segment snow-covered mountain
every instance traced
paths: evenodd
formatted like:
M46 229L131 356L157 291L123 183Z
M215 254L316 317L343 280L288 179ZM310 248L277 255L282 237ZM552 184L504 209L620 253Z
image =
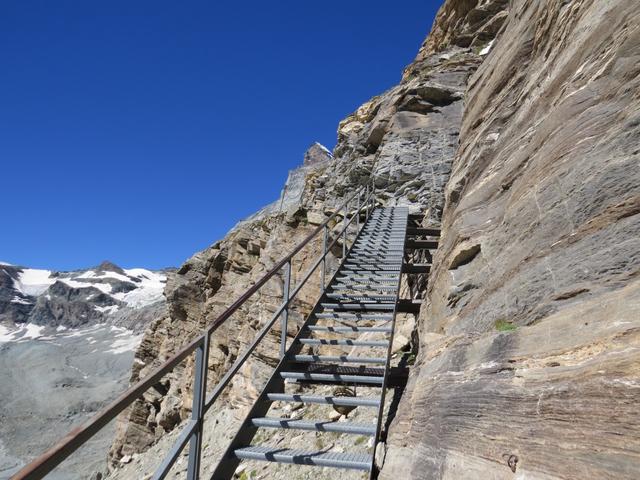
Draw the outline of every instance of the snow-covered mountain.
M97 267L86 270L63 272L27 268L0 262L0 323L27 324L55 327L61 326L70 328L107 322L135 329L141 323L147 322L143 311L158 309L148 307L161 305L164 300L163 293L168 271L153 271L141 268L123 269L110 262L104 262Z
M152 271L140 268L123 269L109 262L87 270L63 272L27 268L0 262L0 384L11 388L0 388L0 480L6 479L76 425L87 419L128 386L134 351L142 339L142 333L147 323L163 315L166 307L163 292L170 271ZM92 472L106 469L106 455L113 433L111 429L97 437L83 455L65 463L51 478L57 480L72 478L89 478Z

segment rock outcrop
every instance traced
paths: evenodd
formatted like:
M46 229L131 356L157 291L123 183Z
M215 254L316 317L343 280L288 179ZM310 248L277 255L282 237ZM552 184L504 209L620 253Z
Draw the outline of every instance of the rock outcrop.
M379 203L407 205L424 215L424 225L442 225L443 236L426 291L424 278L404 285L404 294L427 299L416 323L407 317L401 336L418 355L410 380L388 429L381 478L449 479L508 478L555 479L586 478L635 478L640 464L638 339L640 286L638 282L640 213L639 125L640 6L636 2L584 0L446 0L430 34L397 86L369 101L340 123L334 157L308 162L290 175L283 197L237 226L222 240L188 260L166 286L168 314L151 324L137 353L132 381L142 377L194 336L341 203L350 191L374 177ZM112 467L144 451L188 416L190 405L189 360L122 417L111 453ZM208 382L217 381L277 307L282 294L280 281L275 281L213 335ZM226 393L215 417L230 429L229 419L250 403L276 360L277 327ZM319 292L316 283L296 307L288 332L292 335ZM304 272L321 246L314 242L294 266L294 281ZM318 147L307 158L323 153ZM332 478L323 471L316 478Z
M634 479L640 470L640 369L640 281L640 94L640 3L627 1L513 1L507 19L486 60L469 82L460 143L446 191L442 244L436 256L427 296L428 302L419 319L420 353L389 436L387 458L381 478L468 479L483 478L572 479L576 478ZM448 27L434 29L438 36L447 39ZM457 2L447 2L441 17ZM433 51L439 39L427 41Z

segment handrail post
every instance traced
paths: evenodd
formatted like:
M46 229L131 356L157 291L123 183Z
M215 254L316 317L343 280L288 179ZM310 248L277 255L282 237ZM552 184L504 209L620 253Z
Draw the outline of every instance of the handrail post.
M346 257L347 245L346 247L347 239L347 232L348 226L347 222L348 208L348 202L347 202L344 207L343 224L343 232L342 230L343 238L343 249L342 258L344 259Z
M357 215L356 220L356 235L359 231L360 217L361 204L361 200L362 192L363 191L359 190L357 202L356 215Z
M365 204L365 223L368 219L369 213L370 193L370 187L368 183L367 183L366 187Z
M287 330L288 318L290 285L291 275L291 258L285 265L283 293L283 300L285 304L285 307L281 315L281 334L280 357L284 358L286 350L286 344Z
M371 181L370 196L371 208L369 212L368 211L369 215L372 213L375 207L376 200L375 199L375 181L373 177L372 177Z
M197 348L196 352L195 375L193 391L192 410L191 418L197 422L197 426L191 436L189 448L187 480L199 480L203 430L203 417L206 392L208 362L209 342L209 334L205 334L203 343Z
M326 279L326 258L327 254L328 236L328 228L326 224L323 229L323 255L321 273L321 293L324 293L325 289Z

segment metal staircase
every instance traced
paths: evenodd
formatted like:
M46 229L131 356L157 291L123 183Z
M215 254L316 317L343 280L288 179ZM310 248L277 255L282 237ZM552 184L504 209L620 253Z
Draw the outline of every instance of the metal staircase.
M216 479L231 479L241 460L254 460L373 471L374 454L341 453L252 445L251 440L260 428L292 429L365 435L377 438L381 428L387 377L389 370L397 301L399 292L408 217L408 209L404 207L378 209L374 211L338 270L246 418L211 478ZM344 422L333 422L328 419L302 420L265 416L274 401L353 406L377 409L376 423L367 424ZM377 387L378 396L368 398L283 394L286 381L331 385L364 385ZM383 357L339 355L301 354L306 345L316 348L326 345L367 350L384 348L386 353ZM382 333L388 338L382 340L356 340L351 337L365 332ZM328 333L341 338L326 338Z
M192 358L194 367L191 418L184 421L172 447L160 461L150 479L161 480L169 475L181 454L188 454L188 464L184 475L189 480L205 478L201 463L206 415L270 331L280 337L280 360L213 472L205 477L214 480L231 479L242 460L273 462L366 471L372 479L377 474L374 460L375 446L381 437L387 387L398 387L406 378L408 369L390 364L397 312L418 313L420 300L398 298L402 274L428 274L432 257L429 250L436 248L439 229L420 228L420 218L409 214L406 207L377 208L374 189L369 185L358 189L288 254L205 328L203 332L83 425L74 429L54 446L14 475L13 480L37 480L43 478L179 365ZM207 391L208 359L212 335L269 282L279 278L283 281L283 302L262 326L251 343L238 353L233 364L211 391ZM358 435L373 438L373 451L351 451L347 453L318 448L306 450L299 445L277 446L264 445L256 433L273 430L311 432L317 435L336 434ZM295 405L328 405L339 412L359 408L372 412L368 422L334 421L326 417L307 419L271 415L275 403ZM290 307L311 276L319 273L322 292L318 301L288 346L287 325ZM322 234L322 252L294 286L292 268L296 255ZM328 257L340 249L340 264L327 283ZM411 257L424 259L426 263L406 262ZM424 251L423 255L409 255L414 250ZM356 387L366 394L356 396ZM281 331L272 332L278 324Z

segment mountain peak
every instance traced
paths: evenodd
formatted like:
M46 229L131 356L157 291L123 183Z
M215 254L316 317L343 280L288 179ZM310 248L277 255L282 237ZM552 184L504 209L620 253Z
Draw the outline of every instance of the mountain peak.
M95 272L113 272L121 274L125 274L124 270L120 267L113 263L107 260L105 260L93 270L97 271Z
M316 142L309 147L305 153L304 158L303 165L306 166L314 165L321 162L327 161L332 159L333 157L332 153L324 146L318 142Z

